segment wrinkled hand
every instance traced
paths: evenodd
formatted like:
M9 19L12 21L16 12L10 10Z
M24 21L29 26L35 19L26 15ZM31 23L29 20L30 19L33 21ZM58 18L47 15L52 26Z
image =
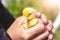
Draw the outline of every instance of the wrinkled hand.
M47 37L47 40L53 40L52 29L52 25L51 21L48 21L45 15L41 14L39 20L39 22L37 24L30 28L26 29L24 28L23 23L25 20L26 19L22 16L16 19L15 21L10 27L7 31L7 33L8 33L12 40L45 40Z

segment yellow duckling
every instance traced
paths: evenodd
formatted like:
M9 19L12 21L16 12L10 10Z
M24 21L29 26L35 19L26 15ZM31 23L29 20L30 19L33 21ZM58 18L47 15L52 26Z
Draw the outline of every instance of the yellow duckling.
M36 19L34 12L36 11L32 8L28 7L24 9L23 12L23 17L27 18L28 20L25 24L24 22L24 27L27 28L29 28L35 25L38 21L37 17Z

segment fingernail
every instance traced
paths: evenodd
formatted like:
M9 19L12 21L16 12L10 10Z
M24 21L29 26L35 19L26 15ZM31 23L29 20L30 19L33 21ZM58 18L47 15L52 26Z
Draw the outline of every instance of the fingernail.
M48 38L50 39L48 40L52 40L53 39L53 35L51 33Z

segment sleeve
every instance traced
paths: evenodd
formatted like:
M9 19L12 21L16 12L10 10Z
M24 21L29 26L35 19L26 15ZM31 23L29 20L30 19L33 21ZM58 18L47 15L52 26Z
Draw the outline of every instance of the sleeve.
M9 12L7 8L6 9L0 1L0 22L3 26L3 27L6 31L12 23L13 23L15 19L13 15Z
M11 40L11 39L2 27L0 30L0 40Z

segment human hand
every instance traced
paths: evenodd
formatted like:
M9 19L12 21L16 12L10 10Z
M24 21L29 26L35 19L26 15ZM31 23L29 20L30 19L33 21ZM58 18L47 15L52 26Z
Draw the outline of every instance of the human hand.
M44 30L44 26L41 20L39 18L39 23L37 24L33 27L28 29L24 29L23 24L22 26L24 19L23 17L20 17L18 18L17 19L11 26L7 31L7 32L13 40L27 40L32 38L33 36L34 35L35 35L42 32Z
M11 25L11 27L7 30L7 33L9 34L10 37L12 38L12 40L42 40L48 37L48 40L50 40L50 39L52 40L53 39L53 35L50 34L50 32L52 31L52 26L51 25L52 25L51 22L48 23L47 18L44 17L44 15L41 15L41 18L39 18L39 22L36 25L28 29L26 29L23 27L23 21L26 20L23 17L20 17L16 19L15 22ZM46 26L46 27L45 27ZM46 29L46 30L45 29ZM45 31L44 30L45 30ZM44 31L44 32L43 31ZM49 35L50 34L50 35ZM52 36L52 37L51 37Z
M49 31L49 37L48 35L47 39L44 40L53 40L53 35L52 28L53 30L53 25L50 19L49 21L44 14L41 14L41 18L40 18L44 24L44 27L47 29L44 29Z

